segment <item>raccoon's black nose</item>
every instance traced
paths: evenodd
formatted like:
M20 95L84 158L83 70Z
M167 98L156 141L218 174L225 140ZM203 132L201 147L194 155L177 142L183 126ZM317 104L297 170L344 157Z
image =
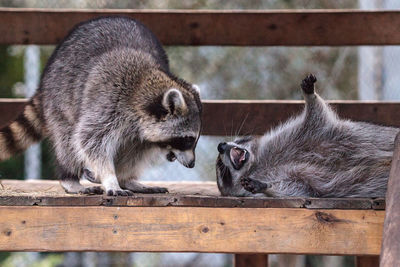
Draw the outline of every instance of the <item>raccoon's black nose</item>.
M223 142L219 144L217 150L218 148L218 152L221 154L223 154L225 152L227 144L226 142Z
M195 160L193 160L188 164L188 168L193 168L195 165Z

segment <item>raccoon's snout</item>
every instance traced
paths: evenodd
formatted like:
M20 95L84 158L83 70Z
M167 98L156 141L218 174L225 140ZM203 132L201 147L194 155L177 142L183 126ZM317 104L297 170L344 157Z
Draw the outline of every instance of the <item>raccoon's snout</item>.
M189 168L193 168L195 165L195 160L192 160L192 161L188 163L187 167Z
M175 154L178 161L184 166L188 168L193 168L195 165L195 155L194 150L188 150L184 151L174 151Z
M220 142L217 148L219 153L222 154L224 153L227 147L227 143L226 142L222 142L221 144Z

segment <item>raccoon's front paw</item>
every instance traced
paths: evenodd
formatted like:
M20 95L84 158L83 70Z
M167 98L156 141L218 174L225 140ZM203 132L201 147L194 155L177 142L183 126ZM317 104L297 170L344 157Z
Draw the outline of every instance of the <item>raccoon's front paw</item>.
M110 189L108 190L107 191L107 196L133 196L133 192L129 190L120 189L116 190L114 189Z
M241 184L245 190L246 190L254 194L259 193L264 193L266 189L270 188L271 186L268 184L264 182L247 177L241 179Z
M307 77L302 80L301 87L304 93L307 94L313 94L314 92L314 84L317 80L317 79L313 74L309 74Z
M83 189L79 191L80 194L84 194L99 195L103 194L104 191L102 187L98 186L94 186L92 187L88 187Z

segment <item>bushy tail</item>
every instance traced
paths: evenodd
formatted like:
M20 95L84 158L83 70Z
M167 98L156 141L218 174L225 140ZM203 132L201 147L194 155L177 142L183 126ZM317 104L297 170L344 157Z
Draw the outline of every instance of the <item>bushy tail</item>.
M6 126L0 129L0 160L4 160L16 154L24 151L31 145L39 141L43 138L44 132L44 127L41 112L39 100L38 96L34 96L27 104L24 108L23 112L19 114L17 118Z

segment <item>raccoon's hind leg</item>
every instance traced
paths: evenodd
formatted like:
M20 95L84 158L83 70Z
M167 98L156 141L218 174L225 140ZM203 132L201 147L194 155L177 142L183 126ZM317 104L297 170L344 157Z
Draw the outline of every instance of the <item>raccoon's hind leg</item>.
M120 184L121 188L129 190L135 193L153 194L154 193L168 193L168 189L163 187L149 186L144 185L138 182L133 179L129 179L131 180L124 181L120 181Z
M271 188L271 185L267 183L254 179L247 177L245 177L241 179L241 183L244 189L254 194L259 193L265 193L265 191L269 188Z
M317 78L313 74L309 74L307 77L302 80L301 87L305 100L306 104L305 113L305 124L306 128L310 130L315 129L319 127L324 126L328 123L335 123L338 119L336 114L325 102L315 91L315 83L317 82Z
M78 175L73 174L65 171L62 171L60 181L61 186L62 186L67 193L74 194L103 194L103 190L100 186L88 187L84 187L84 186L80 184Z
M314 85L317 80L317 79L313 74L309 74L307 77L302 80L301 87L303 91L304 94L307 95L314 94L315 92L315 90Z
M101 181L94 176L93 172L92 172L88 169L87 168L83 168L82 173L82 178L84 178L92 183L102 184L101 183Z

